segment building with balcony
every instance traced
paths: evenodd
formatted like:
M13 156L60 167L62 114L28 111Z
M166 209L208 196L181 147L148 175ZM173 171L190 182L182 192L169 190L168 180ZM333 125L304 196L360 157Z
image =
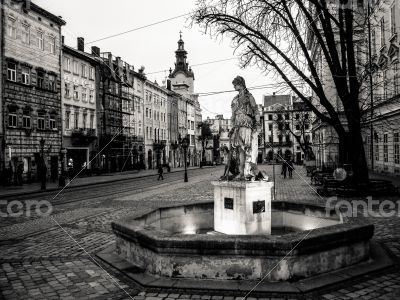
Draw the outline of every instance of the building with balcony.
M97 78L96 69L99 61L93 58L93 55L84 52L84 39L80 36L77 41L77 50L71 47L63 44L62 53L62 118L63 146L66 150L66 160L68 169L70 174L85 173L87 169L91 169L96 167L96 162L94 159L98 150L97 119Z
M271 162L274 158L280 160L289 158L293 160L297 163L301 163L304 160L307 147L311 147L312 141L312 136L311 132L312 126L312 114L310 109L301 101L290 95L273 95L264 96L264 106L260 108L262 111L262 118L264 133L263 131L259 139L259 153L258 162L266 160Z
M169 148L170 146L168 142L169 131L167 113L167 107L168 91L166 88L159 86L157 82L153 82L146 80L144 88L144 126L145 148L145 156L146 154L145 162L148 169L156 169L160 164L165 165L169 160Z
M2 73L0 103L2 119L1 126L2 136L1 140L0 169L11 168L15 174L18 167L23 166L23 178L28 181L40 179L45 166L47 176L54 180L58 177L60 165L61 135L61 57L61 27L66 24L65 21L28 0L22 1L4 0L1 6L2 25L3 27L1 39L1 61ZM43 147L39 144L44 141Z

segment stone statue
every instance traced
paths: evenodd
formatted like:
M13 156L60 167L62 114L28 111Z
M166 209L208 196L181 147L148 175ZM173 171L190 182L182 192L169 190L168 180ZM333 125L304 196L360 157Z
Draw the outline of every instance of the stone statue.
M229 133L231 150L235 150L238 152L239 180L248 180L256 176L253 171L256 163L258 152L258 135L260 127L260 117L257 105L253 96L247 89L243 77L237 76L232 83L235 90L239 92L234 98L231 105L232 111L232 115L231 120L232 128Z

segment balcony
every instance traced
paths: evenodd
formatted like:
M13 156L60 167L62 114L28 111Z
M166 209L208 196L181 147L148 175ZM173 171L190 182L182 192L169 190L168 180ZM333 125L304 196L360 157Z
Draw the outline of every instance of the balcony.
M72 130L71 135L71 140L72 144L77 145L86 145L90 143L97 138L95 129L90 129L78 128L80 129L76 129Z

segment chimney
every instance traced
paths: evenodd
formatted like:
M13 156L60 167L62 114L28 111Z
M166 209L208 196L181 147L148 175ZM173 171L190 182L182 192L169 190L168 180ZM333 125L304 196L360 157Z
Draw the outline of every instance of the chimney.
M171 91L171 80L169 79L167 79L167 89Z
M92 55L96 57L100 57L100 48L96 46L92 46L91 49L92 51Z
M63 46L65 42L65 38L63 34L62 36L62 42Z
M123 74L122 67L122 63L123 65L121 58L122 57L116 57L117 72L117 76L121 79L122 79Z
M77 45L78 51L80 51L84 52L84 38L82 37L78 37L77 40Z
M25 8L26 10L30 10L31 2L30 0L25 0Z

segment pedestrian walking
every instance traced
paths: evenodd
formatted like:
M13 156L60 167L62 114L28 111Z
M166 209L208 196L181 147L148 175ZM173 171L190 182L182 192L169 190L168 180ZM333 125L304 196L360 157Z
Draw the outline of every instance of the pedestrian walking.
M163 168L161 164L160 164L158 168L158 175L159 175L157 180L160 180L160 177L162 181L164 179L163 176Z
M290 159L288 159L287 164L288 172L289 174L289 178L292 178L292 173L294 169L293 161Z
M23 185L23 174L24 166L23 162L20 162L17 168L17 184L19 185Z
M287 165L285 160L283 160L281 172L281 174L284 180L285 178L286 180L287 169Z

